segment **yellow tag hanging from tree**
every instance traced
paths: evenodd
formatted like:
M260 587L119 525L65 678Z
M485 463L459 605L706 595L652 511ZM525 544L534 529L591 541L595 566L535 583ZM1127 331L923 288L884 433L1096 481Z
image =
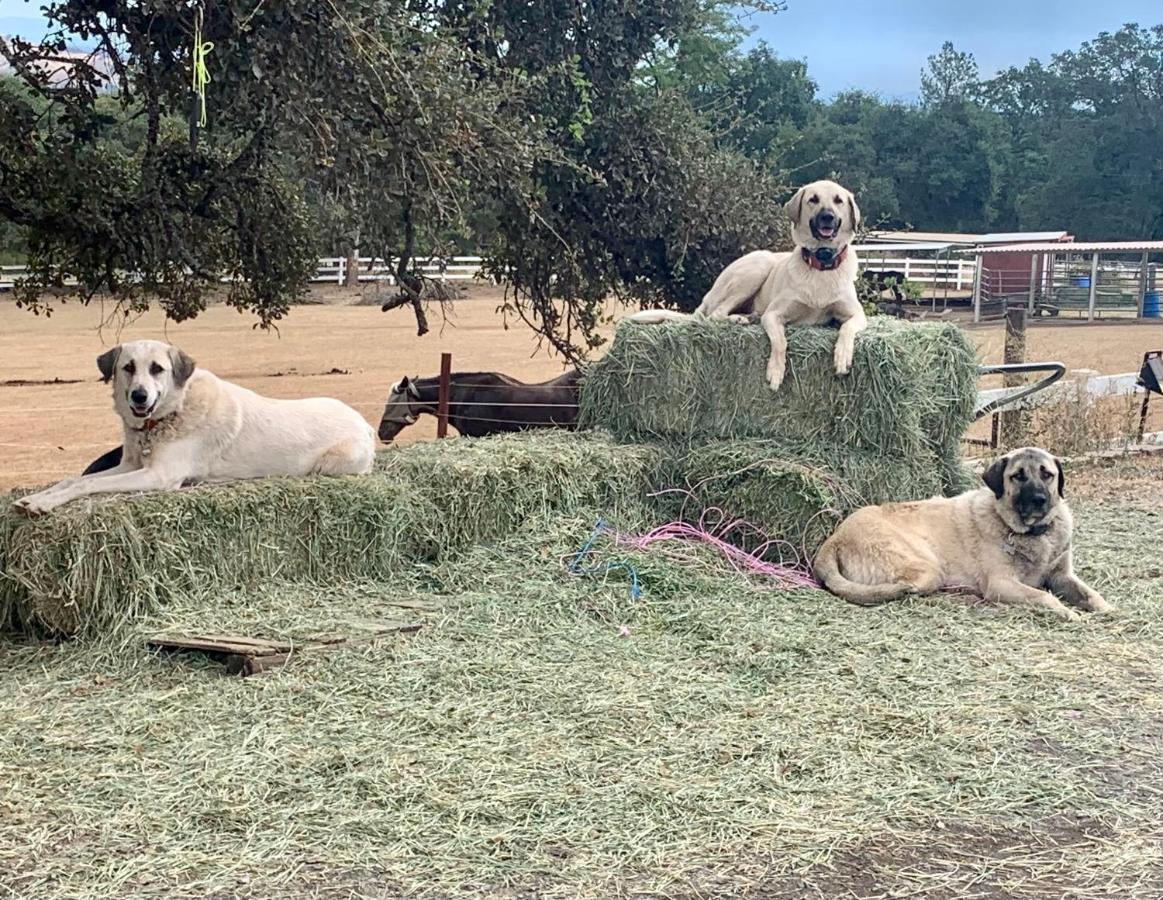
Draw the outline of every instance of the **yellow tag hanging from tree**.
M205 127L207 123L206 100L206 87L211 80L206 61L208 54L213 50L214 44L203 40L203 8L200 4L195 10L194 39L192 61L192 88L197 98L198 106L198 127Z

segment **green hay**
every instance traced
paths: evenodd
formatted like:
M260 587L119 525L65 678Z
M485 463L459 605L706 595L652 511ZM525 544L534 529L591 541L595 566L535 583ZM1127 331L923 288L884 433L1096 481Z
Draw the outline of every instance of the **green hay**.
M816 327L788 328L788 376L778 392L770 392L764 377L770 345L761 327L702 320L661 325L622 324L608 353L590 368L581 393L581 421L627 440L668 439L693 442L710 439L776 438L876 452L893 458L930 452L943 460L949 484L956 473L947 461L960 456L957 443L971 420L977 385L976 353L961 329L949 324L909 324L880 318L857 337L854 367L849 376L837 377L832 366L836 330Z
M789 542L799 553L802 561L809 560L828 535L847 514L860 506L923 498L942 494L945 474L930 453L897 459L866 451L784 441L753 441L714 441L691 449L685 458L684 473L693 498L685 501L688 511L716 507L763 529L769 536Z
M414 446L382 455L375 474L361 478L271 479L142 496L118 496L77 500L39 519L23 520L6 505L0 516L5 568L0 576L0 619L66 633L95 634L115 631L131 620L185 595L203 596L269 581L327 583L352 579L389 577L419 561L435 560L479 542L500 539L531 516L585 507L602 508L607 514L641 519L644 498L662 464L662 451L655 447L618 444L599 434L577 435L548 431L483 441L459 441Z
M274 479L140 497L110 497L76 501L39 520L24 521L6 507L0 514L0 623L87 635L106 634L185 595L203 596L274 581L316 583L392 577L411 566L505 537L530 516L593 509L627 527L672 518L678 513L673 494L649 503L647 493L684 485L700 485L690 520L710 505L744 518L797 546L806 559L843 515L859 505L954 492L972 483L961 465L958 442L971 413L976 379L972 349L957 327L878 321L858 338L856 367L850 376L838 379L831 370L835 332L817 327L790 330L789 379L776 395L762 381L768 341L760 328L702 321L662 327L623 325L608 355L590 369L581 399L583 419L641 443L619 443L603 432L536 432L488 440L437 442L383 454L374 476L342 479Z
M403 570L388 581L272 588L198 599L187 597L133 625L137 639L161 627L231 628L300 638L335 629L344 617L377 618L391 604L427 597L446 606L420 632L341 651L301 655L278 673L249 680L225 679L208 663L77 641L59 645L0 642L0 765L6 802L0 808L0 893L53 900L123 897L242 897L713 898L1063 896L1084 900L1159 897L1159 735L1163 605L1156 570L1141 565L1163 537L1147 503L1120 506L1078 505L1078 561L1087 577L1121 608L1118 616L1070 624L1022 610L934 596L867 611L815 591L780 592L725 574L708 553L678 565L655 553L625 554L639 567L647 593L632 603L623 581L570 577L556 563L588 536L596 509L532 518L499 543ZM1061 835L1071 821L1087 833Z

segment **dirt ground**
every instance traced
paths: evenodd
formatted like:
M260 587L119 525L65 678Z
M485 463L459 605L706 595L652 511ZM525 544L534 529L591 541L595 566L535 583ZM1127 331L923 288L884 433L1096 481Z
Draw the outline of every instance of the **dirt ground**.
M41 484L79 471L94 457L120 443L120 431L105 388L97 377L94 361L101 351L122 339L155 338L177 343L215 374L272 397L328 395L346 401L377 425L389 385L403 375L435 375L441 352L452 352L454 370L493 370L526 380L544 380L562 372L562 360L549 356L522 322L510 322L507 329L496 309L502 295L497 288L477 286L456 302L453 316L442 328L434 315L432 332L418 339L410 311L402 309L384 315L376 306L350 305L355 298L337 291L319 295L324 304L296 306L275 334L253 329L254 318L217 305L190 323L170 324L156 311L129 323L109 322L106 309L70 304L58 307L50 318L36 317L0 297L0 489ZM1071 324L1040 325L1031 331L1028 356L1032 360L1060 360L1072 367L1115 373L1137 370L1145 350L1163 349L1163 324ZM1002 361L1003 331L1000 325L970 327L969 333L991 363ZM434 438L436 424L429 418L402 433L400 442Z

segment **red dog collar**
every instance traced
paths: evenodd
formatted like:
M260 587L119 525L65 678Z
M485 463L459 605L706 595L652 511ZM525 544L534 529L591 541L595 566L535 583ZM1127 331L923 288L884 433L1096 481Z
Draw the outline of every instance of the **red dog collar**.
M827 262L822 261L811 251L805 247L801 249L801 254L804 261L808 264L810 268L820 271L828 271L838 268L842 263L846 257L848 246L846 245L839 253L834 256Z

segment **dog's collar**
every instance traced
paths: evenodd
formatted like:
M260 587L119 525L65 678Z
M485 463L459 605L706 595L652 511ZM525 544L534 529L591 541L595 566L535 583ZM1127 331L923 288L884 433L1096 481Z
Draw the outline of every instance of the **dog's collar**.
M147 417L144 421L143 425L139 428L132 428L131 430L137 431L142 433L146 433L150 432L159 426L163 420L161 419L156 419Z
M848 244L837 253L830 248L822 247L812 251L805 247L800 248L802 259L813 269L820 271L829 271L838 268L847 256Z
M1044 521L1030 527L1024 531L1019 531L1014 529L1010 529L1010 533L1012 537L1036 537L1045 535L1051 528L1053 523Z

